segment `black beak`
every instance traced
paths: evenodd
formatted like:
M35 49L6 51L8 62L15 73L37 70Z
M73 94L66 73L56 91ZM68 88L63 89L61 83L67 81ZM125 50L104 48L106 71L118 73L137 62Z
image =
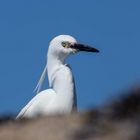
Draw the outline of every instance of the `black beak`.
M80 51L93 52L97 52L95 53L99 52L99 50L95 48L93 48L89 46L81 44L80 44L74 43L76 44L71 45L71 48L78 50L76 51Z

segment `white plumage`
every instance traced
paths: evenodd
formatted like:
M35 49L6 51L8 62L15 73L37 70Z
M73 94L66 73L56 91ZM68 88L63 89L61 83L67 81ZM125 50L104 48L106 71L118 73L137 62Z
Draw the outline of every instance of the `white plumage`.
M90 48L90 47L79 44L77 42L72 36L66 35L60 35L56 37L50 42L50 43L48 51L47 60L47 65L46 65L41 77L36 88L37 94L20 112L16 118L18 119L24 117L31 118L35 117L39 115L52 115L70 113L75 110L76 110L76 105L77 103L76 98L75 85L71 69L68 65L65 64L65 60L70 54L74 54L79 51L98 52L98 50L94 48ZM41 90L45 77L46 73L48 73L49 85L50 89L49 89L42 91Z

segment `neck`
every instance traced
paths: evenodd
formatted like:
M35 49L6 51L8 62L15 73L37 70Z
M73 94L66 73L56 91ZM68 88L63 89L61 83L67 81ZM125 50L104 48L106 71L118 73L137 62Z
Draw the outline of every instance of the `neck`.
M68 107L68 108L70 107L71 109L76 107L76 102L75 85L74 80L72 74L71 69L66 65L65 64L64 58L60 58L53 55L48 55L47 67L49 82L50 85L57 94L58 95L59 95L57 99L64 103L66 108Z
M65 64L65 59L61 57L53 55L54 54L48 53L47 64L47 68L49 83L49 85L52 86L52 82L54 73L63 66L65 65L64 62Z

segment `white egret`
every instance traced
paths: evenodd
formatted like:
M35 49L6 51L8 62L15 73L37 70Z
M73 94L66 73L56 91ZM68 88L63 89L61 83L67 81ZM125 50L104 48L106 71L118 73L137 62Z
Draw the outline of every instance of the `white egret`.
M25 117L27 118L31 118L35 117L39 115L52 115L70 113L75 110L76 110L77 106L75 86L74 79L72 74L71 69L66 63L65 65L65 60L70 54L74 54L80 51L95 52L100 52L96 49L82 44L77 43L76 39L71 36L67 35L60 35L56 37L50 42L47 58L47 63L43 72L36 88L37 94L20 112L16 118L18 119L21 118ZM51 88L43 91L41 91L41 90L45 77L46 73L48 73L49 86Z

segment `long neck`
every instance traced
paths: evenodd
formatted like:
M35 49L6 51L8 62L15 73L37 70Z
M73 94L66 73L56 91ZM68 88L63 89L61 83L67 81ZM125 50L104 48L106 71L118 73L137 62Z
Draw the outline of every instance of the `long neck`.
M50 51L49 49L48 54L47 65L45 67L39 81L38 82L38 83L34 91L38 92L36 93L38 94L42 89L42 88L44 81L47 71L48 71L49 86L52 87L52 82L53 74L55 74L55 73L60 67L64 65L65 56L61 55L60 56L54 55L54 54L50 52Z
M64 64L64 59L57 58L57 57L52 55L48 55L47 68L48 73L49 81L50 86L53 88L56 93L60 95L59 97L64 101L62 102L66 102L66 104L71 104L71 106L75 108L76 106L76 97L75 88L75 84L71 70L68 66Z
M67 92L69 94L74 94L75 90L75 86L73 76L70 68L66 65L64 60L66 59L61 57L57 57L53 55L48 53L47 66L48 75L49 81L50 86L57 92L55 93L61 94L65 94L66 96Z
M52 86L52 84L53 78L57 70L61 68L64 64L64 58L62 58L60 59L59 57L55 56L50 53L48 53L47 64L47 69L48 75L49 85Z

